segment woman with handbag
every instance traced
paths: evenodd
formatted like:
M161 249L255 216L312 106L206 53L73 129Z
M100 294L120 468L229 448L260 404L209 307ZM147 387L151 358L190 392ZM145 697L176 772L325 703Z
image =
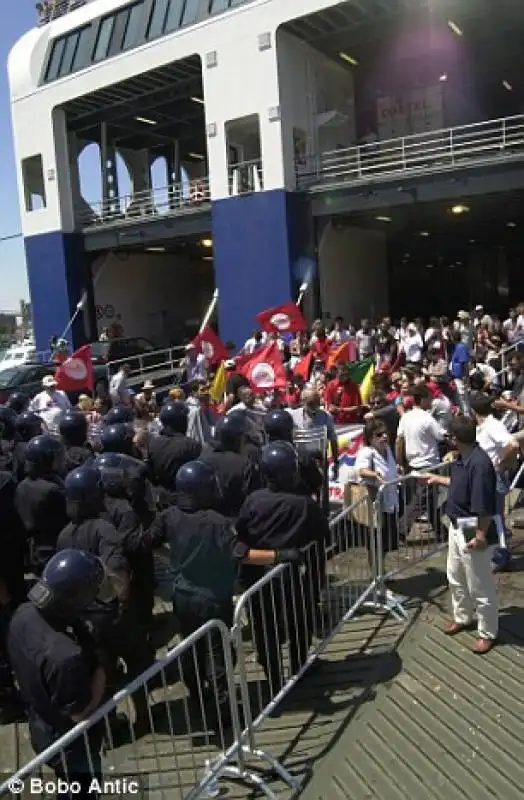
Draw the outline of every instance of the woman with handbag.
M372 419L366 424L363 435L364 445L357 453L355 468L362 489L366 491L372 502L376 501L381 485L379 512L379 516L376 522L380 523L382 555L397 549L399 544L398 521L399 508L398 485L399 474L395 458L389 444L388 430L383 421L376 419ZM367 542L368 554L372 564L371 551L372 539L370 535ZM369 526L375 524L374 514Z

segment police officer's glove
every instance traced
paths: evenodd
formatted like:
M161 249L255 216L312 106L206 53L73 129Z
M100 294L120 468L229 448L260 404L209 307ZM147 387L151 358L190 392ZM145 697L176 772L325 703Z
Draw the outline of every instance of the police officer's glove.
M275 564L288 563L296 565L301 565L304 561L304 555L302 551L296 548L284 548L276 551Z

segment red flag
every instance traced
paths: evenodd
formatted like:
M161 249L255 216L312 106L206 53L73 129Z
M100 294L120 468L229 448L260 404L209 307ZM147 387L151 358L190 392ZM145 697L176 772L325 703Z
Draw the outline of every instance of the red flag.
M269 344L256 351L248 361L243 364L239 370L250 382L252 389L259 392L269 391L275 389L285 389L287 381L286 378L286 372L282 360L281 354L275 341L271 341Z
M306 383L309 379L313 363L313 354L310 350L295 366L293 370L294 374L303 378Z
M58 389L66 391L94 390L94 374L92 360L92 348L89 344L82 347L76 351L61 364L57 368L55 374L55 378Z
M229 354L225 346L213 330L208 325L192 340L192 344L198 349L198 351L203 353L210 365L212 365L228 359Z
M272 333L288 333L306 330L307 324L299 308L293 303L290 303L265 310L256 315L256 318L263 330Z
M326 369L329 369L336 364L342 362L346 362L350 361L350 350L349 343L346 341L341 344L333 348L330 352L327 362Z

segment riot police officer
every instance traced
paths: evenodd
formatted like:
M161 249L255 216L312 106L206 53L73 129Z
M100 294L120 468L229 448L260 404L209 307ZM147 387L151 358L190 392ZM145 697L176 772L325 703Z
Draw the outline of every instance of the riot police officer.
M16 479L20 482L25 478L26 472L26 453L27 445L31 439L43 433L43 424L41 418L32 412L26 411L22 411L17 417L15 421L15 429L16 433L13 451L13 473Z
M154 599L154 574L152 549L149 540L144 534L149 528L155 518L155 509L152 489L148 480L148 470L144 463L128 456L114 453L108 453L97 456L93 464L100 470L105 493L105 506L107 517L116 528L122 539L123 550L131 569L131 582L128 603L144 628L146 638L151 630Z
M31 743L36 753L40 753L81 720L88 718L102 702L105 689L105 674L98 661L95 644L87 628L80 620L83 613L95 600L107 580L103 565L96 557L77 550L65 550L50 559L43 571L41 578L30 591L29 602L20 605L14 613L9 628L7 647L9 659L28 712ZM98 796L89 790L93 778L100 780L102 731L96 726L88 731L89 755L82 736L77 738L67 747L63 758L57 756L49 762L56 775L68 783L79 782L81 791L74 796L85 799Z
M87 440L88 424L85 415L80 411L76 409L71 409L61 419L59 425L59 432L65 446L66 456L66 468L68 472L79 467L88 461L93 457L93 451Z
M16 431L15 423L18 415L11 409L6 406L0 406L0 470L5 470L12 471L14 464L13 452L15 443Z
M256 489L261 488L260 466L257 460L243 453L246 429L246 418L244 414L236 412L232 412L217 423L215 430L215 441L206 447L201 457L202 461L210 465L214 471L217 478L220 492L219 499L218 511L226 516L235 517L238 513L246 496Z
M107 568L117 579L119 588L118 597L113 603L100 604L89 610L89 621L93 624L95 637L99 641L105 657L104 664L108 677L108 685L115 691L118 680L117 664L120 658L125 662L127 669L127 681L134 679L151 664L152 653L142 627L136 623L132 607L128 606L130 596L131 568L125 553L125 544L122 536L108 519L105 510L105 494L100 470L90 465L85 465L68 474L64 483L67 502L67 511L70 521L59 535L57 549L79 549L99 557ZM143 690L139 691L134 698L137 721L142 721L147 710L147 705Z
M253 549L239 542L231 521L213 510L217 502L218 485L216 477L210 466L200 461L185 463L176 476L177 507L172 506L158 515L150 530L152 544L157 547L166 542L169 544L173 571L173 605L183 637L187 637L208 620L221 619L229 628L233 620L233 593L240 563L273 564L286 560L299 561L300 555L297 550ZM214 688L223 723L227 717L228 696L223 655L220 639L211 637L212 659L208 653L208 643L204 637L196 646L197 668L195 672L192 657L183 672L183 678L191 695L197 702L201 692L206 700L212 700ZM210 702L210 713L216 712L216 703Z
M325 562L324 547L329 535L328 521L319 507L310 497L297 493L296 486L299 480L298 460L296 452L290 442L275 442L264 446L261 457L262 470L267 482L267 488L256 491L247 497L240 511L236 526L240 540L249 547L272 548L303 548L316 542L314 550L308 549L305 574L289 571L283 576L284 590L277 592L274 600L270 585L254 598L254 634L259 658L274 692L282 684L280 646L289 635L290 665L294 674L307 658L319 597L319 591L325 581ZM256 566L243 568L243 577L249 586L262 577L263 572ZM273 602L281 602L284 597L285 607L282 613L273 610ZM276 638L269 622L278 619Z
M27 477L18 485L15 495L15 505L29 540L30 550L30 565L38 575L48 559L54 554L59 533L67 523L66 505L63 478L65 467L65 451L62 443L56 438L43 434L30 440L25 451Z
M123 454L135 457L137 454L134 443L134 438L135 434L132 425L128 423L117 423L109 426L105 426L102 432L101 441L101 446L102 452L106 453L110 452Z
M29 396L21 392L13 392L9 397L6 403L6 406L11 409L17 414L20 414L27 410L30 402Z
M306 451L296 450L298 458L299 480L296 484L295 491L310 496L319 494L323 483L322 473L318 466L318 462L314 455ZM286 410L275 410L268 413L265 418L265 429L269 442L282 441L293 443L293 436L294 424L291 416Z
M177 473L182 465L199 458L201 451L201 444L187 436L188 414L187 405L181 401L172 401L163 405L159 415L162 428L160 435L149 438L147 460L150 467L154 485L160 488L161 505L164 507L174 501L173 490Z
M133 424L135 417L135 413L132 406L118 405L120 406L115 406L108 411L104 418L104 425L109 426L121 424Z

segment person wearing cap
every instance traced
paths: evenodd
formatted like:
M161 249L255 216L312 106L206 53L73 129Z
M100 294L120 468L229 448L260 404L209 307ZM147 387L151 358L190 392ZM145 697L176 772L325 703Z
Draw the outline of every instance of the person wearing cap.
M154 389L155 389L153 382L150 380L146 380L143 385L140 393L135 398L135 405L139 408L146 410L150 415L154 416L158 411L158 405Z
M65 392L56 388L56 381L53 375L46 375L42 381L42 391L36 395L30 403L28 410L38 415L42 420L48 432L53 434L57 433L60 420L64 414L72 408L70 400Z
M208 363L204 354L199 352L193 341L186 346L186 355L182 362L182 365L185 369L186 374L185 381L188 384L194 381L205 382L207 378Z

